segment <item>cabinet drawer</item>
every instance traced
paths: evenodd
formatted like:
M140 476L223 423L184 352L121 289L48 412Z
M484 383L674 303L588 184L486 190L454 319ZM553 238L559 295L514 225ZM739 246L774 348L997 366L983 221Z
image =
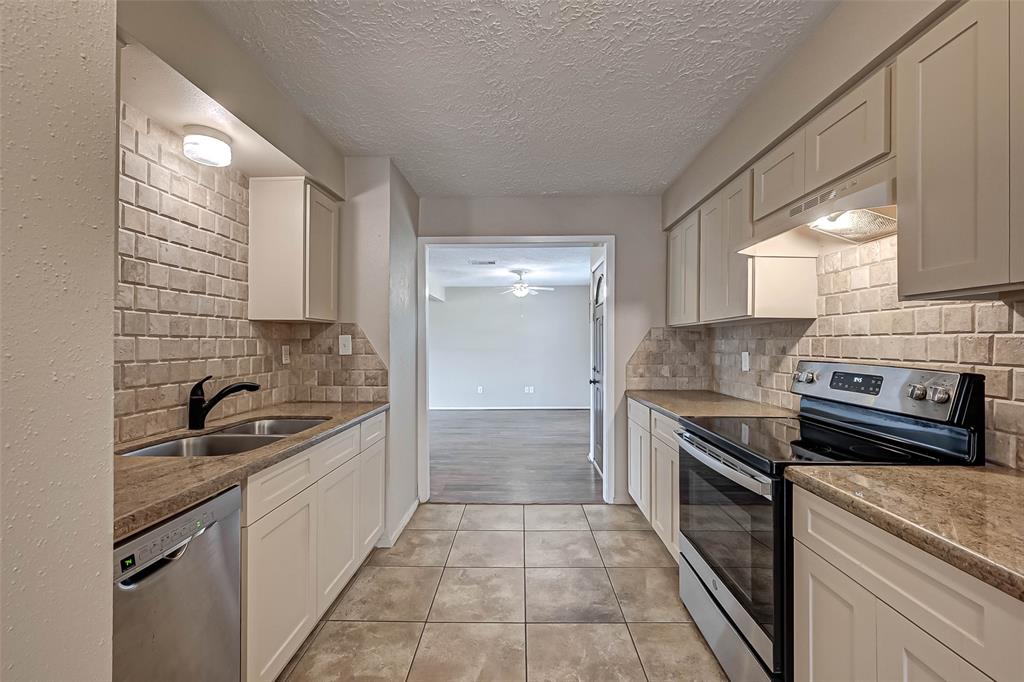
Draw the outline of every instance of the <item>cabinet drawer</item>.
M675 432L680 428L678 421L673 417L667 416L657 411L651 411L651 428L652 434L673 448L678 448Z
M361 452L361 431L358 425L351 427L323 442L316 445L309 449L313 460L314 480L320 479Z
M823 111L806 126L805 191L811 191L887 153L890 148L890 69L883 68Z
M754 180L754 192L753 211L755 220L760 219L796 199L804 193L805 183L805 130L801 129L772 149L753 166Z
M793 500L793 536L862 585L918 626L987 674L997 679L1016 679L1024 666L1024 603L1017 600L803 489L796 488Z
M381 413L363 422L360 426L361 438L361 445L360 449L364 450L374 443L384 438L386 434L386 413Z
M312 457L314 448L310 448L248 478L243 486L242 524L247 527L294 496L315 482L317 478Z
M634 400L627 400L628 418L643 428L649 431L651 427L651 409Z

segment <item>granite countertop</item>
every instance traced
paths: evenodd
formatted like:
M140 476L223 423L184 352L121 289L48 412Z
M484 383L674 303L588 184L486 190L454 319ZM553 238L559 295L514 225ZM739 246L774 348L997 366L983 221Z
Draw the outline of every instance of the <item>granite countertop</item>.
M210 421L207 429L199 431L179 430L121 444L116 447L114 458L114 541L117 542L243 481L250 476L304 450L343 429L388 409L389 403L347 403L301 402L280 404ZM260 419L282 417L328 418L326 422L268 445L243 453L217 457L124 457L116 454L182 437L205 434L233 425Z
M626 392L626 396L672 417L714 417L718 416L737 417L796 417L795 413L788 409L750 401L710 391L698 390L632 390Z
M786 477L794 483L1013 597L1024 601L1024 473L990 465L981 467L863 466L803 466L786 468Z

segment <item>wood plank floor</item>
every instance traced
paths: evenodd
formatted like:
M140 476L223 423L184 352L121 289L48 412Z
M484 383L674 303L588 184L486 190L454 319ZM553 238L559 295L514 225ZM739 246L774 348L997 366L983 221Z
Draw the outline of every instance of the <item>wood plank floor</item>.
M589 410L444 410L430 412L430 444L431 502L520 504L569 503L602 503L602 480L587 457L589 449Z

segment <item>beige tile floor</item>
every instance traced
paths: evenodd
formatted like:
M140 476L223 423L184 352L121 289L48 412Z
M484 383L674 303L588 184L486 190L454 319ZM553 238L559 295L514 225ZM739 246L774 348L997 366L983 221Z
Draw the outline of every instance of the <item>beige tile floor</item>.
M726 678L678 598L676 564L635 507L598 505L484 505L427 504L420 507L393 548L375 550L279 678L291 682L338 680L418 681L423 682L572 680L602 682L620 680L716 681Z

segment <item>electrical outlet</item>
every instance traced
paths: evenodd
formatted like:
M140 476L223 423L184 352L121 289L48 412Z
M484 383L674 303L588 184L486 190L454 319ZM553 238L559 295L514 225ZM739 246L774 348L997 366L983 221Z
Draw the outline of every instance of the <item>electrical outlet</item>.
M750 370L750 361L749 352L743 351L741 354L741 371L746 372Z
M287 345L282 345L281 351L282 355L282 364L286 365L290 364L290 347Z
M339 335L338 340L338 355L352 355L352 339L351 335Z
M533 394L534 392L534 386L526 385L528 386L524 386L524 393L529 394Z
M484 387L482 385L478 385L476 390L477 394L483 394L484 391Z

